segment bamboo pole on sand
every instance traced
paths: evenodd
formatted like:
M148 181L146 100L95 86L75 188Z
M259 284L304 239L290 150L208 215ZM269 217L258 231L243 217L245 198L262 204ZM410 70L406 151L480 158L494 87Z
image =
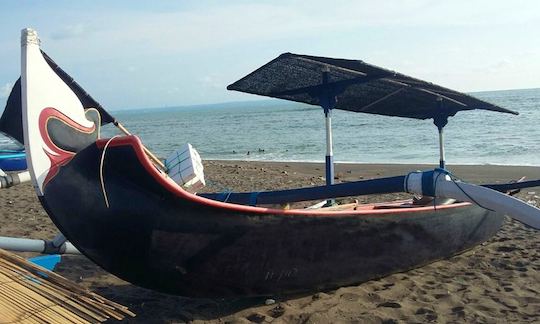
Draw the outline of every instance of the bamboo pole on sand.
M11 323L15 322L32 323L58 323L62 322L79 323L98 323L103 322L110 318L121 320L126 316L136 316L126 307L106 299L54 273L37 266L16 255L0 249L0 310L0 323Z

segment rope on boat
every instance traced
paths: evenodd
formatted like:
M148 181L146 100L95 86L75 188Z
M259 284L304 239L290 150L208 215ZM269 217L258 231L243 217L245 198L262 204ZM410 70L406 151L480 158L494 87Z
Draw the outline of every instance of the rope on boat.
M453 182L454 181L455 184L455 181L453 180L453 176L449 171L445 170L444 171L446 172L443 172L439 173L435 179L434 184L433 191L436 192L437 182L438 178L442 175L449 175ZM434 211L438 210L437 209L437 197L435 196L433 197L433 201Z
M225 186L219 182L211 180L206 180L207 185L215 187L220 189L222 191L218 193L217 192L215 200L222 202L227 202L230 197L234 192L233 190Z
M233 190L229 190L222 192L220 195L220 199L222 199L222 202L227 202L233 192L231 191Z
M484 206L478 202L465 191L459 183L459 182L460 181L462 181L461 179L453 175L452 173L448 172L448 174L453 183L457 186L460 190L464 194L475 204L484 209L494 212L494 210L490 208L488 208ZM459 181L457 181L455 180L459 180Z
M106 207L108 208L110 207L107 194L106 191L104 182L103 169L105 154L107 149L109 145L113 140L114 139L120 135L116 135L114 136L108 140L103 149L100 162L100 180L102 192L103 194Z
M471 202L477 205L482 208L490 211L494 211L493 209L485 207L476 200L468 193L466 191L460 183L465 183L463 180L456 176L446 169L438 168L432 171L421 172L423 171L417 171L407 174L404 181L405 185L405 192L411 192L408 187L409 177L413 174L417 174L421 175L421 193L426 196L433 197L433 202L434 210L437 210L437 204L436 199L438 198L436 194L438 181L441 176L448 176L450 180L469 200ZM436 173L435 178L433 180L434 173Z

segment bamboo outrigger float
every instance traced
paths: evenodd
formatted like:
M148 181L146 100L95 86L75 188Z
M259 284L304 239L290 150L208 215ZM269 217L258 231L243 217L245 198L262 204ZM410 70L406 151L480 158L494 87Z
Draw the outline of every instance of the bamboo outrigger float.
M333 185L330 111L337 109L422 119L433 118L441 134L447 118L462 110L481 109L507 113L513 112L457 92L357 61L285 54L229 87L232 89L318 105L324 108L328 133L327 186L263 192L216 194L192 194L174 182L150 157L138 137L131 135L106 139L99 139L99 127L106 118L98 106L90 107L82 101L80 96L43 54L35 30L23 30L22 43L21 101L25 143L33 183L42 205L56 225L77 249L106 270L136 285L170 293L193 296L266 295L294 293L333 288L357 283L415 267L456 254L490 238L500 228L505 213L533 227L540 228L540 210L499 192L514 188L539 185L540 181L515 184L481 187L455 181L445 169L441 153L441 169L388 178ZM409 192L437 198L351 206L347 209L324 208L312 209L273 209L264 205L388 192Z

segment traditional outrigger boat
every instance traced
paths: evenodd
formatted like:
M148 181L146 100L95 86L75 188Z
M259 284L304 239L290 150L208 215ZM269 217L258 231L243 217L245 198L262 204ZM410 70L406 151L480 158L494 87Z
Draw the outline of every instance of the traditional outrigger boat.
M395 177L333 185L331 139L328 137L327 186L262 192L215 194L193 194L178 185L150 159L138 137L129 135L104 139L99 138L99 127L104 121L118 123L99 105L88 106L85 92L77 90L73 81L41 52L36 31L25 29L22 38L21 93L25 144L34 187L44 208L61 231L82 253L109 272L136 285L169 293L193 296L265 295L295 293L333 288L353 284L405 270L454 255L490 238L500 227L505 213L533 227L540 228L540 210L498 191L539 185L540 181L482 187L455 181L444 168L444 154L441 154L441 169ZM433 118L441 134L447 118L462 110L481 109L507 113L513 112L460 93L358 61L284 54L229 87L230 89L323 106L325 112L327 131L331 133L330 112L334 109L425 119ZM345 208L291 209L268 208L268 204L278 204L385 192L410 192L438 198L364 205L356 204Z

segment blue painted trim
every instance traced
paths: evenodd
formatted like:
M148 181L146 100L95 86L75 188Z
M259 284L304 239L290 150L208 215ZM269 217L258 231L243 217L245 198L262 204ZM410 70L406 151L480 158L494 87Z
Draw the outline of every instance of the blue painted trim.
M250 200L249 204L252 206L255 206L257 203L258 196L260 192L252 192L250 196Z
M432 170L430 171L426 171L422 173L422 194L428 196L434 197L435 195L434 181L433 174L434 176L434 171Z
M17 159L24 159L26 158L26 154L24 152L20 153L16 152L0 152L0 160Z
M404 183L405 175L385 178L359 181L312 187L285 190L257 192L257 204L278 204L302 201L326 199L342 197L387 193L404 192ZM236 193L230 192L228 196L227 202L245 205L250 205L252 198L252 192ZM220 201L223 196L221 193L203 193L197 195L207 198Z
M225 201L225 198L226 200L228 194L230 193L226 192L222 192L220 193L214 195L216 195L214 199L220 201Z
M290 202L295 202L313 200L318 200L334 198L386 193L405 192L404 183L409 174L405 176L399 176L376 179L334 184L330 186L326 185L285 190L269 191L257 192L257 204L280 204ZM484 187L503 192L508 190L535 187L540 186L540 179L508 184L495 184L481 185ZM226 202L245 205L249 205L251 201L252 192L230 192L225 194L227 197ZM223 201L224 193L200 193L199 196L218 201ZM430 175L422 179L422 185L424 185L424 179L433 189L433 175L434 171L430 171ZM448 170L437 169L437 171L449 174Z
M333 156L326 156L326 184L328 185L332 185L334 182L334 171Z
M31 262L37 265L50 271L53 271L58 263L61 262L61 256L57 254L53 255L50 255L40 256L28 259Z
M23 152L19 152L2 150L0 153L0 169L7 171L16 171L23 170L27 169L26 154Z

